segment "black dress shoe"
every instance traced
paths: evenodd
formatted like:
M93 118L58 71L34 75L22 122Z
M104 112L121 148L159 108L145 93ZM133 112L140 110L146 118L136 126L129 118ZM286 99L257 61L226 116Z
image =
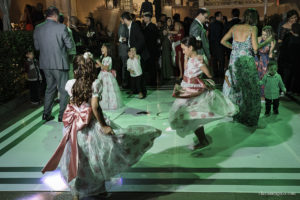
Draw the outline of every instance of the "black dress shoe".
M49 121L53 120L54 118L54 116L50 115L49 116L45 114L43 114L42 119L42 120Z

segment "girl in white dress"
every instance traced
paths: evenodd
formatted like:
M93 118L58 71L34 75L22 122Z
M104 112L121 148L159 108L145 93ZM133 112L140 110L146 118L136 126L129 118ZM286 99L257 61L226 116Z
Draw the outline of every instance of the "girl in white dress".
M121 92L115 77L115 72L112 68L112 62L110 45L108 44L103 44L101 48L102 56L101 54L100 60L96 60L97 64L96 67L100 67L101 69L100 74L99 72L98 79L103 82L102 83L103 85L102 98L100 101L100 105L103 110L115 110L120 108L124 106L122 99Z
M214 89L214 83L209 79L201 78L205 75L209 78L211 78L209 71L204 62L199 59L200 58L197 54L197 49L201 48L201 43L193 37L186 37L181 41L181 45L185 58L185 67L183 79L180 86L179 85L175 86L173 95L176 99L173 104L169 114L169 122L172 128L179 136L184 137L192 132L194 132L200 142L194 145L194 149L206 147L209 143L205 135L204 129L204 125L210 122L229 116L233 116L237 111L236 106L226 97L222 93L216 89Z
M225 73L225 77L223 85L223 94L227 97L229 97L231 89L231 78L229 70L227 69Z
M64 132L64 136L56 151L42 171L43 173L55 170L59 164L62 175L70 187L72 194L76 197L82 198L96 196L95 199L100 199L106 191L105 185L105 181L118 174L137 162L141 157L153 144L154 139L160 135L161 131L152 127L139 125L129 126L126 128L122 128L105 118L99 105L99 100L101 97L102 86L101 82L97 77L95 65L92 58L85 58L81 55L75 58L74 73L74 79L68 81L66 85L66 90L70 96L70 101L63 115Z

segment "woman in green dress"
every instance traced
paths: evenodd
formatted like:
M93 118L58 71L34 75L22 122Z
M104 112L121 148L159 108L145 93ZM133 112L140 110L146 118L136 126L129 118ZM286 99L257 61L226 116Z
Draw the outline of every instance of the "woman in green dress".
M229 69L232 79L232 89L229 96L232 101L239 106L240 112L233 118L237 121L248 126L257 126L261 108L259 79L255 62L254 56L259 48L264 46L272 41L272 37L268 38L265 42L258 44L257 33L257 25L259 18L257 10L250 8L244 12L244 24L235 25L228 31L221 41L221 43L228 48L232 49L229 65ZM228 42L232 37L233 41L232 44Z

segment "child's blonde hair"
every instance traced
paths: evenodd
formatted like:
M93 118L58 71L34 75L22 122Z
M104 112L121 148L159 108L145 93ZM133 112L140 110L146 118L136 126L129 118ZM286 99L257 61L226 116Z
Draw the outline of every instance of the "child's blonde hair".
M263 32L266 32L268 37L273 36L274 36L274 32L272 26L266 25L268 26L264 26L262 29Z
M130 48L130 52L132 50L136 52L136 48L135 47L131 47L133 48Z

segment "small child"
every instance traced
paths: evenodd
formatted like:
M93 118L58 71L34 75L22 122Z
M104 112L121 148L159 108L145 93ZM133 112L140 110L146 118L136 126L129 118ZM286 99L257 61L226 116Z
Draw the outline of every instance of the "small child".
M131 48L130 50L129 48L128 55L129 57L127 61L127 69L130 73L131 79L131 87L132 93L135 93L137 91L139 95L139 99L141 99L145 98L146 94L146 89L144 85L144 82L142 78L142 70L140 62L140 56L136 54L136 50L135 48Z
M274 114L279 114L278 109L279 105L279 101L280 91L281 90L286 93L286 89L284 85L281 77L277 72L277 63L274 61L270 61L268 65L268 71L260 82L260 84L265 86L264 89L265 103L266 101L265 108L266 106L265 115L269 115L270 113L271 108L271 104L273 104L273 110Z
M224 96L230 97L229 96L231 88L231 76L229 70L227 69L225 73L225 77L223 85L223 92Z
M27 79L28 84L30 92L30 100L33 105L37 105L40 104L40 90L42 78L39 68L37 60L34 58L34 54L33 51L29 51L26 53L25 68Z
M103 84L103 88L102 97L100 101L101 108L104 110L115 110L120 108L123 107L123 103L121 94L120 89L114 75L115 75L114 71L112 69L112 62L110 44L103 44L101 48L102 56L101 54L100 60L96 60L97 65L96 66L101 68L101 70L97 78L101 80Z

